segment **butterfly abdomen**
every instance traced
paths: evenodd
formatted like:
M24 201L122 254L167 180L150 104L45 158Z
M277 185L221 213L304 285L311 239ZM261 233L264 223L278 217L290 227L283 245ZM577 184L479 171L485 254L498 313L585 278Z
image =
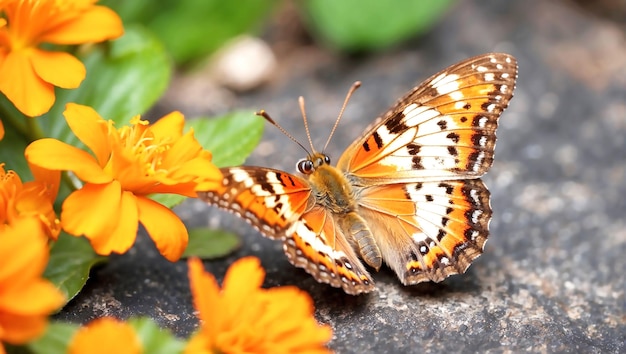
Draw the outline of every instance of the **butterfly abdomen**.
M382 264L382 254L373 236L371 231L363 218L353 211L346 214L336 215L340 227L343 233L349 240L351 244L358 252L363 260L369 265L377 270L379 270Z

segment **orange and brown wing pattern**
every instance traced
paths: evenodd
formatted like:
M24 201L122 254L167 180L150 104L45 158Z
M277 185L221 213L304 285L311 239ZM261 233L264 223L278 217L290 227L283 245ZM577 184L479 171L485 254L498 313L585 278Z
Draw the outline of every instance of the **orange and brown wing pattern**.
M354 250L337 226L332 213L315 203L309 183L301 178L279 170L257 167L231 167L221 169L224 178L220 187L214 190L198 192L198 197L208 203L235 213L247 220L267 237L282 239L284 250L290 262L297 267L303 268L318 281L343 289L346 293L355 294L372 291L374 287L371 277L359 260Z
M311 195L311 189L309 183L301 178L279 170L259 167L243 167L236 167L222 168L223 178L222 185L214 190L198 192L198 197L208 203L235 213L248 221L267 237L285 239L288 228L315 202Z
M346 293L354 295L374 290L374 282L356 254L353 248L348 242L341 230L337 225L333 215L321 206L316 206L305 214L293 224L289 231L290 236L284 240L284 250L293 265L304 269L315 278L318 282L327 283L335 287L342 288Z
M473 180L452 180L448 181L390 184L371 187L364 189L362 197L359 201L361 215L367 220L386 263L393 269L404 284L413 284L425 281L441 281L449 275L463 273L475 258L481 254L488 236L488 226L492 215L489 199L489 192L480 179Z
M367 131L362 138L353 143L340 158L337 167L351 175L360 183L366 184L473 178L483 175L492 165L498 119L508 105L513 93L517 76L517 62L511 55L500 53L491 53L468 59L452 66L433 76L402 98Z

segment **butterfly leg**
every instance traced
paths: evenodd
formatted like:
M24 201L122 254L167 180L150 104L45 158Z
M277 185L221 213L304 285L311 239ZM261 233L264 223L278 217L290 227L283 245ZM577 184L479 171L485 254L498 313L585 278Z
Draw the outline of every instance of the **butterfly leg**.
M380 249L376 243L371 231L363 218L353 211L337 217L339 225L343 232L349 239L353 247L357 249L362 259L369 265L378 271L382 264L382 257Z

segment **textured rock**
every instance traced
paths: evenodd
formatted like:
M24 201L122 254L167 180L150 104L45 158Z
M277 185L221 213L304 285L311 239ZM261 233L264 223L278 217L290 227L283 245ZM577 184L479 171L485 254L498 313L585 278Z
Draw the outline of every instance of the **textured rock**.
M228 258L205 263L208 269L221 277L230 262L245 255L258 255L267 271L266 286L294 284L309 292L315 301L319 321L331 324L336 332L331 347L341 352L439 352L443 351L626 352L626 40L623 24L592 15L567 2L523 1L462 1L425 37L383 54L351 59L333 57L326 53L295 52L280 58L281 78L265 89L233 101L237 108L265 109L286 128L305 141L296 99L304 94L315 143L324 143L350 83L360 79L364 85L354 96L327 152L336 157L371 121L413 85L459 59L490 51L506 51L519 58L520 74L514 100L502 117L494 166L484 179L492 192L493 220L485 252L463 276L454 276L439 284L423 284L404 288L387 267L374 275L379 290L369 295L354 297L319 283L287 262L279 243L264 239L243 221L192 200L177 210L188 226L217 226L243 235L244 247ZM110 263L94 271L86 289L58 317L80 322L105 314L123 317L142 314L151 316L180 336L186 336L198 327L191 305L184 261L173 264L162 259L145 236L127 255L112 257ZM280 148L291 143L275 129L268 127L264 140L248 163L293 171L301 150ZM186 108L160 106L166 111Z

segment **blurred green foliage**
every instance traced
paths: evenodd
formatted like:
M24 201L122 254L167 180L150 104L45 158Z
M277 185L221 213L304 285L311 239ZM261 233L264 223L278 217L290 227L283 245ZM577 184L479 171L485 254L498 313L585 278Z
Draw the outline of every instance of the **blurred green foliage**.
M177 64L182 65L196 62L216 51L231 38L244 33L258 32L276 11L286 0L247 0L230 1L214 0L163 0L156 2L149 0L104 0L99 3L110 7L120 14L125 24L140 23L146 26L160 38ZM381 50L413 37L423 34L435 24L455 1L451 0L421 0L417 1L395 0L301 0L295 2L304 23L311 35L322 44L343 52L357 52ZM286 17L293 12L279 12Z
M309 0L298 2L301 11L310 31L317 39L330 46L346 52L374 51L386 48L407 39L424 33L434 25L454 2L454 0L420 0L416 1L396 0L381 1L377 0Z
M215 51L231 38L243 33L252 31L259 28L267 18L277 1L273 0L240 0L234 1L212 0L162 0L158 1L148 0L104 0L99 3L108 6L115 10L122 18L125 25L136 22L143 24L161 38L169 52L177 63L183 64L195 61Z

